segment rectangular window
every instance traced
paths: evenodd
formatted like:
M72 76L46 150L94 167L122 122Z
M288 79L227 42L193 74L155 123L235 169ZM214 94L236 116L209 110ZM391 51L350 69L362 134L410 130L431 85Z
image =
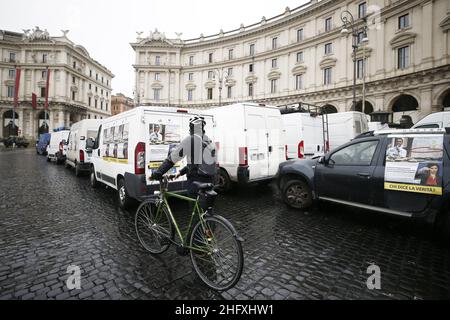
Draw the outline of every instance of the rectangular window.
M276 93L277 89L277 81L278 80L274 79L272 80L271 81L271 93Z
M107 86L109 86L109 80L107 80Z
M99 100L95 99L94 104L95 108L97 108L97 105L98 101Z
M233 49L229 49L228 59L231 60L235 57L233 57L234 51Z
M275 37L273 38L272 39L272 49L277 49L278 43L278 39L279 38Z
M233 87L229 86L227 88L227 98L231 98L232 96L232 88Z
M303 62L303 53L302 51L297 53L296 61L299 62Z
M42 79L46 79L47 77L47 71L45 70L41 72L41 77Z
M234 76L233 75L233 68L229 67L231 68L228 68L227 73L228 77Z
M332 69L330 68L325 68L323 72L324 72L324 85L328 85L331 84Z
M89 90L91 90L92 86L93 85L89 84Z
M364 18L366 16L367 10L367 6L366 2L363 2L358 5L358 18Z
M302 75L296 75L296 90L298 90L302 89Z
M303 28L299 29L297 31L297 42L302 41L304 36L303 33Z
M8 73L9 79L15 79L15 69L10 69Z
M325 44L325 54L331 54L332 52L332 43L329 43Z
M363 74L364 70L363 71L364 65L363 59L358 59L357 62L357 77L358 79L362 79L363 78Z
M95 91L97 94L98 91L98 87L95 87Z
M72 91L72 100L75 100L75 91Z
M254 84L250 83L248 85L248 96L253 96L253 85Z
M193 101L193 90L191 89L189 89L187 93L188 93L188 101Z
M160 73L155 73L155 79L154 77L155 81L160 81Z
M253 72L254 70L254 65L253 64L249 64L249 72Z
M160 89L155 89L153 90L154 96L154 100L156 101L160 101Z
M410 48L411 47L407 46L398 49L398 69L404 69L408 67L410 62Z
M16 62L16 53L12 52L10 52L9 57L9 62Z
M74 61L73 63L73 67L75 70L76 66L76 61Z
M330 17L328 18L326 18L325 21L325 32L327 32L331 31L332 25L332 18Z
M409 14L407 14L400 16L398 19L398 28L401 29L408 27L409 27L410 23L409 22Z
M92 76L92 70L90 70L89 75L91 78Z
M14 86L7 86L7 97L9 98L13 98L14 96Z
M107 101L106 104L105 110L108 111L108 105L109 105Z
M194 79L194 73L189 73L188 75L188 79L189 81L193 81Z
M357 35L357 43L360 44L365 35L364 32L359 32Z
M207 98L208 100L212 100L213 98L213 90L212 88L208 88L207 91Z
M103 89L101 89L101 95L103 95Z
M213 71L208 71L208 79L213 79L214 73L213 75Z
M194 56L190 56L189 59L189 65L192 66L194 65Z
M91 106L91 97L88 97L88 106Z
M108 91L107 93L106 91L106 97L110 96L109 95Z
M101 100L100 105L101 110L103 110L103 100L102 102Z
M102 75L101 80L101 82L104 83L104 77Z
M249 49L250 56L254 56L255 52L255 44L250 44Z
M42 61L43 63L47 63L47 54L43 54L42 57Z
M96 74L96 79L98 82L98 74Z
M160 60L160 56L156 56L155 59L155 65L159 66L161 62Z
M209 63L212 63L213 61L213 53L209 53L208 60Z
M46 88L45 87L41 87L40 90L40 97L45 97L46 93Z
M277 68L277 59L272 59L272 68Z

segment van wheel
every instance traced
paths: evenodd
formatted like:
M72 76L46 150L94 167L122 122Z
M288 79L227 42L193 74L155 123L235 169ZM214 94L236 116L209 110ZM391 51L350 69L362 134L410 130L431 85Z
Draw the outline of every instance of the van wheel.
M95 171L93 167L92 168L90 172L90 186L95 189L96 188L99 186L99 182L97 181Z
M51 161L49 157L47 157L47 162L50 162Z
M293 208L300 209L305 209L309 208L312 204L312 194L311 189L304 181L300 180L290 180L284 186L282 194L284 202L289 206Z
M232 183L227 172L225 170L221 169L220 169L217 177L216 190L220 192L228 192L231 188Z
M118 181L117 186L117 190L119 206L122 209L126 209L130 207L132 200L133 199L129 197L126 191L124 180L125 179L121 178Z

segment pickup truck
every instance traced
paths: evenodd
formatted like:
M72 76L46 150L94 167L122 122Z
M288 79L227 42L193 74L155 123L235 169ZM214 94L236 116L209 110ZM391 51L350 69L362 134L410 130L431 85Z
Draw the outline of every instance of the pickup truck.
M280 191L284 202L291 207L303 210L312 206L318 201L327 201L383 213L421 220L438 227L446 236L450 236L449 202L450 198L450 134L444 129L410 129L406 130L384 130L361 136L335 149L321 157L307 160L290 160L280 164L276 179L276 184Z

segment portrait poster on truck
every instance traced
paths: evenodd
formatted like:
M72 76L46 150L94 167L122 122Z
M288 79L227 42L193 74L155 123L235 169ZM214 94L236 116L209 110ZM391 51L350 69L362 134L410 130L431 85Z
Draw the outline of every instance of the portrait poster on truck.
M150 123L148 127L149 133L149 139L148 143L149 147L147 150L146 155L147 169L148 175L151 175L153 171L157 169L168 156L172 149L176 147L181 141L181 126L177 123L166 124L160 123ZM180 161L180 163L176 163L172 169L167 174L176 174L180 169L186 165L185 161ZM154 181L149 184L158 183Z
M436 195L442 195L443 154L443 134L438 134L428 135L422 134L394 134L388 136L390 142L387 148L386 154L385 185L386 190L421 193Z

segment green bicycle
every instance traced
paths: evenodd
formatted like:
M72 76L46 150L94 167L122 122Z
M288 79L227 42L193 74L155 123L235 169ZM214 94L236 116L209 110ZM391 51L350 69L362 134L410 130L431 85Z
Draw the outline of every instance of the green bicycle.
M135 217L135 227L138 238L143 247L152 254L160 254L164 252L173 244L190 253L191 261L195 271L203 282L212 289L220 291L230 289L239 281L243 268L243 251L241 243L243 239L239 236L231 223L223 217L216 215L212 215L212 207L217 193L213 191L213 184L207 183L195 183L198 190L198 195L196 199L168 191L168 183L172 176L164 176L160 182L160 192L156 191L154 196L145 201L138 207ZM186 201L192 202L194 206L186 231L183 233L176 221L168 202L168 198L176 198ZM195 216L198 220L191 230ZM179 240L175 240L175 232Z

